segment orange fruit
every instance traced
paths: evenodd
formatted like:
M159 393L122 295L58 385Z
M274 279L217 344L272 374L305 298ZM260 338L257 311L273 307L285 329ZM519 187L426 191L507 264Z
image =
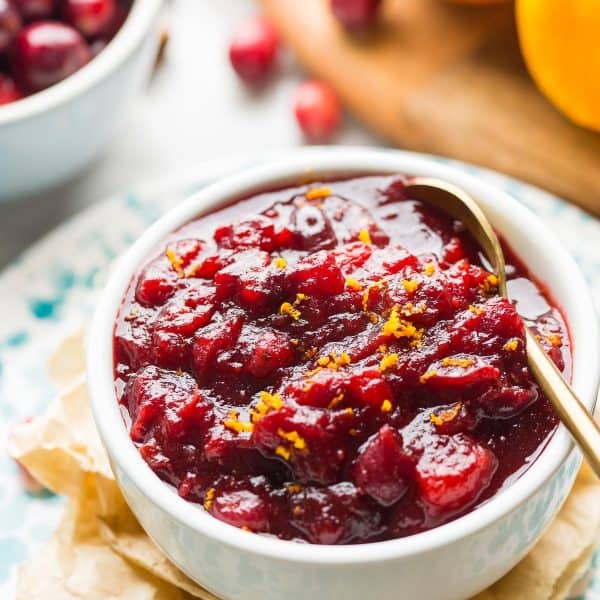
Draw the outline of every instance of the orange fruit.
M505 3L513 0L446 0L455 4L476 5L487 5Z
M516 0L516 16L521 48L530 73L540 89L557 108L578 125L600 131L600 0Z

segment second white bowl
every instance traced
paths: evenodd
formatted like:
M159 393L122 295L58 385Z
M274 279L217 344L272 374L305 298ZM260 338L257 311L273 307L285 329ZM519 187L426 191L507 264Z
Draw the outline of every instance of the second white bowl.
M13 103L0 107L0 201L34 193L64 181L86 166L107 144L130 101L146 80L155 59L158 37L154 27L163 0L135 0L127 19L115 37L100 54L80 70L52 87Z

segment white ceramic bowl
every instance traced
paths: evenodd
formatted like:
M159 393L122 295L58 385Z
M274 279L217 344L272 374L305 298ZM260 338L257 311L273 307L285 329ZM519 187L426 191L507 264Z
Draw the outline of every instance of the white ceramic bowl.
M0 201L34 193L64 181L91 162L108 142L130 100L145 82L155 59L158 39L154 26L163 0L135 0L127 19L115 37L99 55L77 72L51 87L16 102L0 107Z
M562 425L533 466L510 487L464 517L432 530L402 539L352 546L319 546L289 542L246 533L213 518L196 505L183 500L148 468L131 441L119 411L113 384L112 334L115 318L129 281L160 240L174 229L205 212L253 192L315 178L385 172L435 176L451 181L477 197L497 228L533 270L548 285L567 316L574 344L573 385L585 404L592 409L598 385L599 346L596 319L589 292L580 271L552 233L526 208L493 186L456 169L413 154L388 151L334 148L296 152L278 162L261 166L221 180L185 201L154 224L119 262L102 296L89 333L87 348L88 374L94 417L125 498L148 534L187 575L223 598L245 600L332 600L397 599L446 600L467 598L497 580L523 557L553 518L571 488L581 458Z

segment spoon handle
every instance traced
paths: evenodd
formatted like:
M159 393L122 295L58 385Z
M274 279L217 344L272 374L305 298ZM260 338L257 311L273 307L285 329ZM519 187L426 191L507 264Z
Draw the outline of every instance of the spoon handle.
M590 465L598 477L600 477L600 428L591 415L575 394L558 369L530 330L526 328L527 351L529 364L534 376L545 394L558 413L560 418L584 453Z

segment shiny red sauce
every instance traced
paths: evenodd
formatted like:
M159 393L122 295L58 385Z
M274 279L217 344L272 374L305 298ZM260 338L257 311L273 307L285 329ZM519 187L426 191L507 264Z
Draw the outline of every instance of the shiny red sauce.
M561 313L507 246L509 289L515 305L497 296L496 280L462 224L405 195L403 176L368 176L259 193L187 224L167 239L133 279L116 322L114 340L116 389L131 436L147 464L185 499L200 503L213 517L253 532L321 544L348 544L396 538L427 530L466 513L518 477L539 453L558 423L556 416L530 374L525 358L523 320L533 326L553 360L569 376L571 359L567 328Z

